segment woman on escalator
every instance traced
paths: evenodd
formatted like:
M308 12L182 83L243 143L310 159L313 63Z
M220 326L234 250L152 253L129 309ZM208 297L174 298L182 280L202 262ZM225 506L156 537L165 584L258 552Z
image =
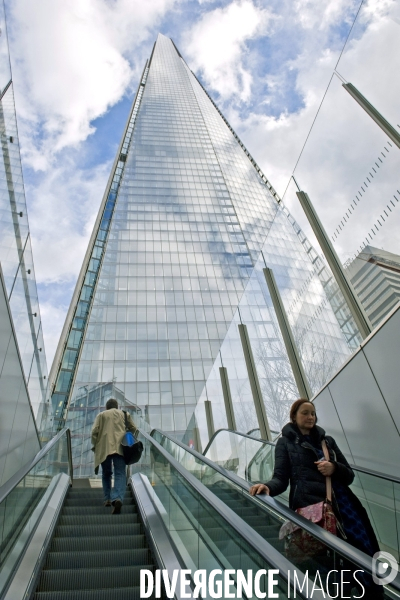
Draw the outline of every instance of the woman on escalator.
M250 495L264 494L276 496L284 492L290 483L289 506L294 510L310 506L325 500L327 495L326 478L331 477L333 494L332 506L338 522L338 536L342 531L342 537L353 546L372 557L379 549L379 545L365 509L349 487L354 478L354 473L333 438L325 435L325 431L316 425L317 419L314 405L304 398L294 401L290 411L290 422L283 427L281 436L276 444L275 455L275 466L272 479L264 484L258 484L250 487ZM364 598L383 598L383 587L373 584L370 577L365 577L363 584L366 588ZM324 446L329 455L329 460L325 459Z

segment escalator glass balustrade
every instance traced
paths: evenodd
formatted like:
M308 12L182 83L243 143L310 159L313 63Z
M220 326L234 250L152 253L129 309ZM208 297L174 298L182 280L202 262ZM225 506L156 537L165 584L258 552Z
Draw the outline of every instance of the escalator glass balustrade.
M204 457L166 434L155 429L151 435L183 466L265 539L279 552L284 552L283 541L279 539L279 530L283 522L290 519L294 513L272 498L266 497L251 497L248 493L249 483L266 480L273 474L274 445L269 444L230 432L224 431L217 434ZM321 531L325 534L326 543L325 550L311 559L291 560L296 567L304 572L308 569L310 574L318 572L323 574L333 570L354 570L358 568L364 569L367 573L371 573L371 558L345 543L317 527ZM215 441L221 434L221 440L218 453ZM354 487L358 485L358 477L364 475L358 471ZM390 598L392 593L386 589L385 594ZM249 474L255 478L250 479ZM303 526L307 528L306 521Z
M400 481L388 476L351 465L355 474L355 478L351 488L360 500L366 509L378 539L381 549L390 553L399 561L400 553ZM251 483L266 482L273 476L274 464L275 444L262 440L256 440L240 433L227 430L219 430L214 436L205 450L204 455L208 458L228 471ZM288 503L288 491L278 497L281 502Z

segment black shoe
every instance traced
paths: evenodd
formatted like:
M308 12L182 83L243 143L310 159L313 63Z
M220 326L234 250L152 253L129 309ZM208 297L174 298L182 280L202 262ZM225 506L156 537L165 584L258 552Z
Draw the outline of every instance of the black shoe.
M118 499L112 502L113 507L112 514L120 514L122 505L122 501Z
M112 505L110 500L106 500L104 503L104 506L107 507L111 507Z

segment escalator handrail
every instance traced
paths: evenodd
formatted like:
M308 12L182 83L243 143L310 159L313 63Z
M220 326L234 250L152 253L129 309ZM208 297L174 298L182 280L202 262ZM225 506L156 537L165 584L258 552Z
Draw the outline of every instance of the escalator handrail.
M296 571L300 574L300 570L266 540L262 537L258 542L255 538L253 528L246 523L235 513L219 498L191 473L176 460L173 456L150 435L139 428L141 435L151 443L157 450L170 464L209 505L235 530L239 537L245 540L251 547L266 563L279 570L281 577L288 583L288 573ZM268 550L262 548L262 545L266 545ZM157 430L153 429L151 433ZM301 590L302 597L304 598Z
M211 445L219 433L225 431L229 433L233 433L257 442L268 443L274 445L273 443L268 440L265 440L261 438L256 438L252 436L251 435L236 431L225 428L220 428L214 432L206 446L202 454L205 456Z
M303 529L310 533L325 545L332 549L351 562L357 564L364 570L370 574L372 573L372 562L371 557L352 546L343 540L331 534L321 527L311 522L277 500L263 494L256 497L257 500L265 504L271 509L276 512L286 520L290 520ZM240 487L247 492L251 486L248 482L230 472L216 464L195 450L190 448L178 440L158 429L152 429L151 436L156 432L162 435L191 454L196 458L220 473L234 484ZM400 592L400 580L396 580L390 585ZM250 498L255 499L255 497L249 495Z
M258 441L265 445L276 446L276 442L272 442L261 438L255 438L241 432L232 430L225 428L220 428L213 434L208 443L203 453L204 457L210 447L212 443L219 433L224 431L230 433L243 437L251 439L253 441ZM400 478L390 475L385 474L363 467L349 463L352 470L383 479L391 482L400 484Z
M73 477L72 459L71 440L70 428L64 428L59 432L43 447L41 449L32 460L19 469L15 474L0 487L0 505L3 501L31 470L54 446L59 441L63 435L66 435L68 452L69 474L72 481Z

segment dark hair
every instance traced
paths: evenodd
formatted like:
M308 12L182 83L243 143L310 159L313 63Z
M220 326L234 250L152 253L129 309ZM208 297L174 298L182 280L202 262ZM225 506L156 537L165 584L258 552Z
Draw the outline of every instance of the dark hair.
M298 411L301 406L305 403L309 403L314 404L309 400L302 398L300 398L293 403L290 410L290 420L293 424L295 422L295 418ZM317 415L315 415L315 424L317 421Z
M116 399L112 398L111 398L107 401L106 406L107 411L109 409L115 408L118 409L118 403Z

